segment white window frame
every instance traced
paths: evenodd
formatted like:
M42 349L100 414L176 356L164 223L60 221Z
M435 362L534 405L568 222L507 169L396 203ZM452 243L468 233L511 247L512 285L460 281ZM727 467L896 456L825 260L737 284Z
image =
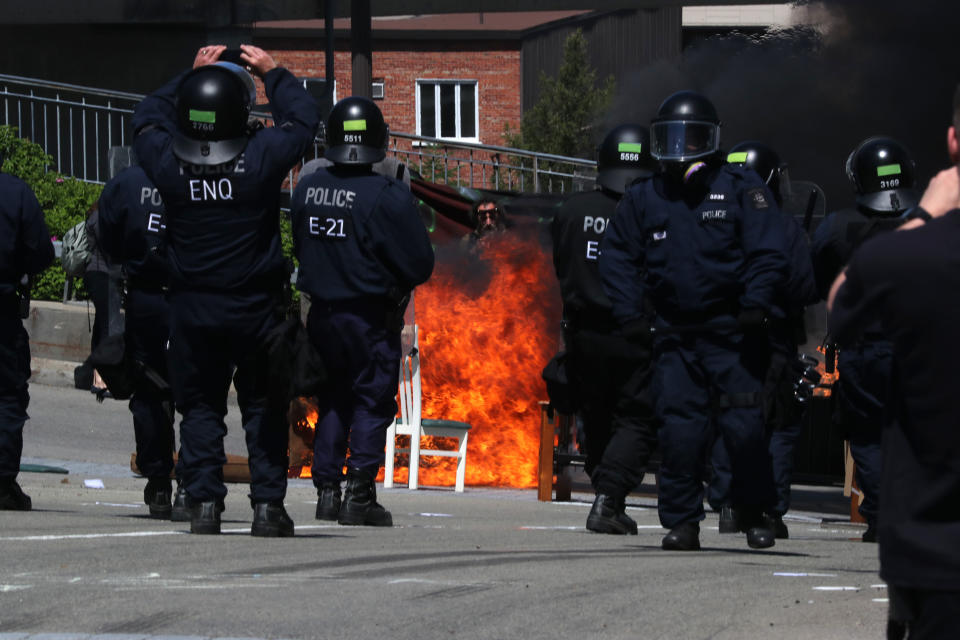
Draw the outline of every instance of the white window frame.
M304 89L307 89L307 81L326 81L326 79L322 77L301 77L297 79L300 80L302 85ZM332 102L335 105L338 100L337 95L338 83L335 77L334 82Z
M421 86L425 84L434 84L434 111L438 130L442 130L440 123L440 84L455 85L455 129L458 134L461 130L461 120L460 87L464 85L472 85L474 89L475 108L474 113L474 130L477 135L470 137L457 136L451 137L444 137L439 135L439 131L433 137L463 142L480 143L479 132L479 82L475 79L440 79L424 78L416 80L415 87L416 135L423 135L421 125Z

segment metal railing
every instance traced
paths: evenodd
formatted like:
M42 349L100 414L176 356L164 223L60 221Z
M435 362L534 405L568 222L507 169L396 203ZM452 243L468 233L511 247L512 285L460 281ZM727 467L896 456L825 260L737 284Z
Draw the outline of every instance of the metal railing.
M106 177L107 151L110 147L127 145L130 132L130 120L135 106L143 96L133 94L0 74L0 123L17 127L20 136L39 144L53 159L53 170L89 182L103 183Z
M53 170L88 182L103 183L107 180L108 149L129 144L131 134L130 121L135 107L143 95L0 74L0 123L17 127L20 135L40 145L53 159ZM425 137L407 133L391 132L387 150L427 180L462 187L538 193L575 191L592 188L595 181L595 161L547 154L500 146L479 144ZM318 142L306 160L319 155L323 149ZM269 114L258 113L262 117L269 118Z

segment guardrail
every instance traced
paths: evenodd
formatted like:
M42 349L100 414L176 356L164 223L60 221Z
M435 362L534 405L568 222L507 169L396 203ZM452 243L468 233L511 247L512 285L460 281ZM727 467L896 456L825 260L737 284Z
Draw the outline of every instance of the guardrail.
M131 136L130 121L135 107L143 95L0 74L0 122L18 127L20 135L40 145L53 159L52 169L88 182L104 183L108 177L108 151L111 147L128 145ZM387 152L397 157L427 180L463 187L538 193L560 193L592 188L595 181L595 161L548 154L513 148L426 137L407 133L391 132ZM322 142L318 141L305 161L322 154ZM258 116L269 120L269 113L254 112Z

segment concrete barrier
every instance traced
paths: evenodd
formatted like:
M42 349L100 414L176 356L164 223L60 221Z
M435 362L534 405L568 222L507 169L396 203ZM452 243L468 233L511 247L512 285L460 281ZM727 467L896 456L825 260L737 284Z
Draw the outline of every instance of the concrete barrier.
M94 311L91 303L89 310L86 302L60 302L32 301L28 318L24 320L24 326L30 338L32 382L47 385L73 387L73 369L87 358L90 352L91 331Z

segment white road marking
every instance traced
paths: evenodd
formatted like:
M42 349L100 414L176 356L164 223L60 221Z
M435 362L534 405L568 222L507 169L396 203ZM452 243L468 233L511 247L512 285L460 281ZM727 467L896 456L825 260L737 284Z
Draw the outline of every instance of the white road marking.
M871 588L880 589L886 589L888 585L884 584L873 584L875 585L871 585L870 584Z
M813 590L822 591L859 591L861 588L854 586L817 586L812 588Z
M418 516L427 517L453 517L453 514L439 513L422 512L422 513L413 514Z
M143 537L179 535L188 535L189 531L181 530L170 530L166 531L139 531L112 533L98 533L74 534L22 536L0 537L0 542L11 541L50 541L74 539L91 539L110 538ZM297 530L338 528L338 525L299 525L294 528ZM222 529L222 533L249 533L250 527Z
M28 589L33 587L33 585L0 585L0 593L4 593Z
M135 508L139 509L145 507L145 504L116 503L114 503L98 501L94 503L82 503L83 506L105 506L114 507Z
M783 577L836 577L836 574L822 573L794 572L774 572L773 575Z
M872 602L882 603L886 603L890 602L888 598L874 598L873 597Z

